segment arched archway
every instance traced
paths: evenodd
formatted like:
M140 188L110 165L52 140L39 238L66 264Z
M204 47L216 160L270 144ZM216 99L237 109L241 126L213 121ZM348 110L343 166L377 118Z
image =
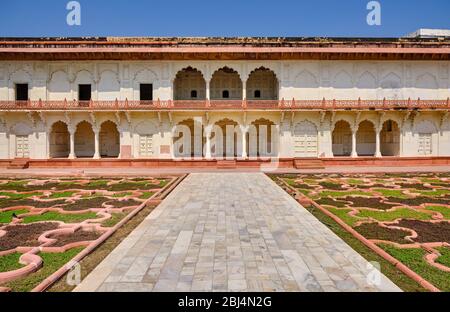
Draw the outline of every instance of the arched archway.
M317 128L315 124L309 121L305 120L296 124L294 128L294 157L299 158L303 158L318 157L318 132Z
M70 151L70 136L67 124L61 121L58 121L52 125L50 134L49 139L50 137L49 150L49 158L68 158Z
M273 136L273 132L275 128L275 123L267 119L261 118L252 122L251 124L254 128L253 132L250 128L249 134L249 138L247 139L248 145L248 153L250 157L271 157L276 156L276 146L275 141L276 137Z
M278 100L278 80L275 74L272 70L261 67L251 72L247 81L246 89L247 99L252 100Z
M86 121L81 121L77 126L75 134L75 156L79 158L85 157L85 158L89 157L92 158L95 153L95 136L94 132L90 123Z
M358 156L374 156L376 149L376 134L374 124L367 120L363 120L359 125L358 130L356 134L356 149Z
M339 120L335 125L332 135L332 150L334 156L350 156L352 148L352 133L350 125L347 121Z
M212 153L216 158L237 157L238 153L238 134L236 130L238 125L238 123L230 119L226 118L219 121L217 121L214 125L215 128L213 132L211 138L215 144L212 148Z
M382 156L400 156L400 130L396 121L388 120L383 123L383 126L380 135L380 147Z
M174 100L206 100L206 83L204 78L201 72L191 67L187 67L177 73L174 82Z
M110 157L115 158L119 157L120 151L120 135L117 128L116 124L109 120L102 123L101 126L99 135L100 141L100 153L101 157Z
M204 129L203 125L199 122L194 120L193 118L189 118L178 123L176 127L176 132L178 132L178 136L174 137L173 141L174 151L175 157L203 157L203 147L205 140L203 135Z
M243 92L243 85L239 75L236 71L232 69L227 67L223 67L215 72L212 77L210 84L210 88L211 92L210 96L211 100L241 100Z

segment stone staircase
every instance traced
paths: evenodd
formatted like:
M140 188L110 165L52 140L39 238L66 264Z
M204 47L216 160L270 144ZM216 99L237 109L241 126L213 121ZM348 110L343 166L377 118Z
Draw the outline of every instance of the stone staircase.
M8 164L7 169L24 169L28 168L29 164L29 159L18 158L11 161L9 165Z
M217 169L236 169L237 165L236 161L234 160L218 160L217 163Z
M299 169L324 169L325 167L322 160L315 158L304 158L300 159L294 159L294 168Z

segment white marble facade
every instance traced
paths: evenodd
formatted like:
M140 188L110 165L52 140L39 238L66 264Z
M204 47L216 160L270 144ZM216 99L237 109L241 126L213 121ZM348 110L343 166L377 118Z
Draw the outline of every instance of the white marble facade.
M375 111L299 111L294 113L277 111L197 111L152 112L44 111L12 111L0 110L0 159L27 158L37 159L86 157L151 158L187 157L191 154L207 158L218 157L222 150L234 145L234 155L238 157L252 156L252 143L246 133L251 133L252 125L267 125L272 134L269 145L260 156L289 157L377 156L450 156L450 122L446 111ZM0 101L15 101L17 84L28 84L30 100L77 100L79 84L91 84L93 101L140 100L140 84L152 84L153 100L234 99L279 100L283 99L312 100L328 99L347 100L403 99L444 100L450 97L450 63L443 61L342 61L228 61L90 62L0 62ZM190 129L198 129L190 138L182 137L192 144L191 152L180 149L176 143L179 136L176 125L184 125ZM214 125L223 126L234 125L237 134L218 143Z

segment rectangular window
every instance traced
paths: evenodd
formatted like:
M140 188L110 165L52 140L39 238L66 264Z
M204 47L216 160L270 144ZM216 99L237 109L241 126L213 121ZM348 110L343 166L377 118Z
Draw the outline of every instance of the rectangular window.
M29 99L28 92L28 84L16 84L16 100L19 101L26 101Z
M81 101L90 101L91 99L91 85L89 84L80 84L78 90L78 100Z
M143 101L152 101L153 99L153 85L151 84L140 84L140 100Z

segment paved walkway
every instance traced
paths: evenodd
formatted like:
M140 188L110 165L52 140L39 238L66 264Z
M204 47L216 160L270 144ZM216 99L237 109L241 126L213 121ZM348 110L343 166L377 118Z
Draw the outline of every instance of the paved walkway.
M368 274L374 272L365 260L262 173L196 173L189 176L77 287L75 291L399 291L397 287L382 274L379 286L370 286L367 281Z

